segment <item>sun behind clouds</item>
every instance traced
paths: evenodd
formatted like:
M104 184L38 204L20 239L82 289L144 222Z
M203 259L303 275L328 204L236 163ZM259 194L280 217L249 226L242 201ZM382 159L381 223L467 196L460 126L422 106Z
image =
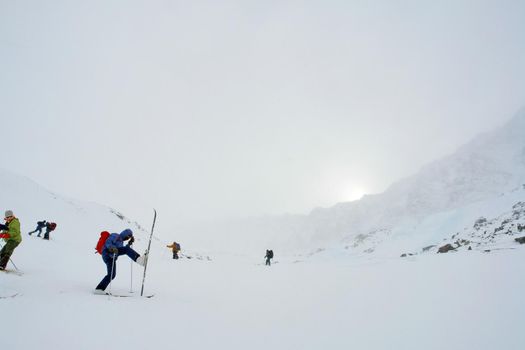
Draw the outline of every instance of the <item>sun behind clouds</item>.
M361 199L367 192L365 188L362 186L357 185L353 184L348 184L345 188L342 195L343 195L343 200L348 201L353 201Z

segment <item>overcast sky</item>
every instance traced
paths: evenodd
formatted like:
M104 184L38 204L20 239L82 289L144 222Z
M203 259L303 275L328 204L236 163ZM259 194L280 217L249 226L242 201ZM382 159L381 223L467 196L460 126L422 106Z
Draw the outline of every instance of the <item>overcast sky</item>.
M155 206L166 222L285 213L306 213L311 209L385 190L392 182L416 172L422 165L450 153L477 134L500 126L525 104L525 1L270 1L160 1L156 0L50 1L0 0L0 116L2 123L3 167L27 176L58 193L114 206L133 218L147 223Z

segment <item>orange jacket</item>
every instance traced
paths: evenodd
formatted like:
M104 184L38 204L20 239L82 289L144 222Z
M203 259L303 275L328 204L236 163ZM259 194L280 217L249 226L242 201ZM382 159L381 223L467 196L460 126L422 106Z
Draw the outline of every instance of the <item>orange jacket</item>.
M180 251L179 245L175 244L175 241L173 244L169 245L167 245L167 247L172 249L173 252L177 252Z

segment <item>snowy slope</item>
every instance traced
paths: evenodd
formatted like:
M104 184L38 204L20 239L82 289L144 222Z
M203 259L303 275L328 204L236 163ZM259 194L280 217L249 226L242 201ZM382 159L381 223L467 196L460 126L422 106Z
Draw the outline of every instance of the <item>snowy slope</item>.
M199 349L350 349L498 349L517 350L522 348L525 338L521 330L525 317L525 302L521 296L525 287L525 249L486 254L479 252L446 255L426 255L405 259L345 260L295 262L291 257L279 257L271 268L264 267L260 257L220 255L211 261L187 260L174 261L158 247L153 250L145 292L156 294L153 299L129 298L111 298L90 294L90 290L103 275L104 265L94 255L79 251L75 245L57 239L47 243L37 239L27 239L16 254L17 263L25 270L22 276L0 274L0 291L20 293L15 298L0 299L2 318L3 348L10 349L164 349L168 348ZM130 286L130 260L120 257L117 267L119 272L112 288L115 292L126 293ZM134 294L139 290L141 271L134 265Z
M146 247L146 234L127 219L121 220L111 208L60 197L28 180L1 170L2 206L13 210L21 220L24 238L12 257L24 275L0 273L0 296L17 296L0 299L0 314L2 318L2 349L172 349L331 349L522 349L525 339L521 328L525 321L525 302L522 297L525 286L525 249L510 240L495 243L517 249L495 250L487 254L484 247L470 251L462 249L453 254L419 254L400 259L397 250L419 253L422 246L456 234L458 230L471 226L483 215L487 220L482 232L514 223L506 220L514 215L514 204L525 191L520 189L499 197L419 218L406 219L388 232L388 239L369 246L374 248L374 254L361 253L362 245L350 253L341 242L312 255L284 255L277 249L274 264L269 268L263 265L264 246L254 254L248 254L249 249L239 249L236 254L224 253L243 243L230 241L236 234L216 226L213 231L221 240L204 239L210 258L171 260L169 251L159 239L153 242L145 291L156 295L152 298L115 298L93 295L92 290L106 272L99 255L92 254L100 230L120 231L129 226L137 232L136 249L142 253ZM138 295L143 270L124 256L117 261L117 276L111 288L114 292ZM49 242L26 234L39 219L57 221L59 226ZM197 241L182 241L183 255L198 256L185 250L184 246L199 247ZM295 217L289 217L288 230L296 227ZM169 219L167 214L159 213L159 220ZM462 237L468 237L472 231L462 230Z
M87 232L91 235L102 230L117 231L124 225L140 233L146 232L139 224L128 219L113 209L101 205L70 199L51 192L29 179L12 173L4 169L0 169L0 191L2 195L0 199L0 207L1 213L10 208L20 220L22 233L35 230L36 222L44 219L58 224L57 229L52 235L61 235L65 240L76 232Z
M387 191L378 195L366 196L361 200L348 203L342 203L327 209L316 209L307 219L307 226L313 242L321 242L327 239L340 239L350 235L367 234L373 231L392 228L406 220L422 219L430 215L463 207L476 202L496 198L500 195L515 190L525 184L525 110L523 110L503 127L490 133L479 136L458 150L455 154L429 164L413 176L393 184Z
M460 209L476 203L487 201L497 203L500 196L521 189L525 183L525 108L505 125L492 132L478 136L451 155L431 163L412 176L395 183L382 194L368 195L357 201L341 203L329 208L317 208L308 215L291 215L193 225L189 227L177 227L177 231L183 233L188 240L196 240L201 237L199 244L213 244L217 249L224 247L223 240L229 242L230 250L264 251L268 246L280 251L293 252L310 251L335 245L351 245L363 238L376 236L378 241L384 241L383 236L405 230L407 221L414 227L431 216ZM501 213L493 213L497 216L510 209L506 206L498 209ZM525 201L524 193L519 193L516 201ZM412 230L406 232L411 236Z

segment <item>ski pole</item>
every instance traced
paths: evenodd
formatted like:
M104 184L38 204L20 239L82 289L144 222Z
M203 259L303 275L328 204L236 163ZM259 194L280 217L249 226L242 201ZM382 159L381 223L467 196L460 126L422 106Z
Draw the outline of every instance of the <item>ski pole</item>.
M15 268L18 272L19 270L11 258L9 258L9 260Z
M133 282L133 262L134 261L130 260L130 293L133 293L133 288L132 290ZM131 240L130 243L127 245L131 248L133 243ZM131 239L134 240L134 238Z
M133 262L131 259L130 261L131 266L130 270L131 274L130 275L130 293L133 293L133 288L132 290L133 284Z
M112 282L113 278L113 274L115 263L115 253L113 253L112 267L111 270L110 280L109 289L108 300L110 300L111 294Z

